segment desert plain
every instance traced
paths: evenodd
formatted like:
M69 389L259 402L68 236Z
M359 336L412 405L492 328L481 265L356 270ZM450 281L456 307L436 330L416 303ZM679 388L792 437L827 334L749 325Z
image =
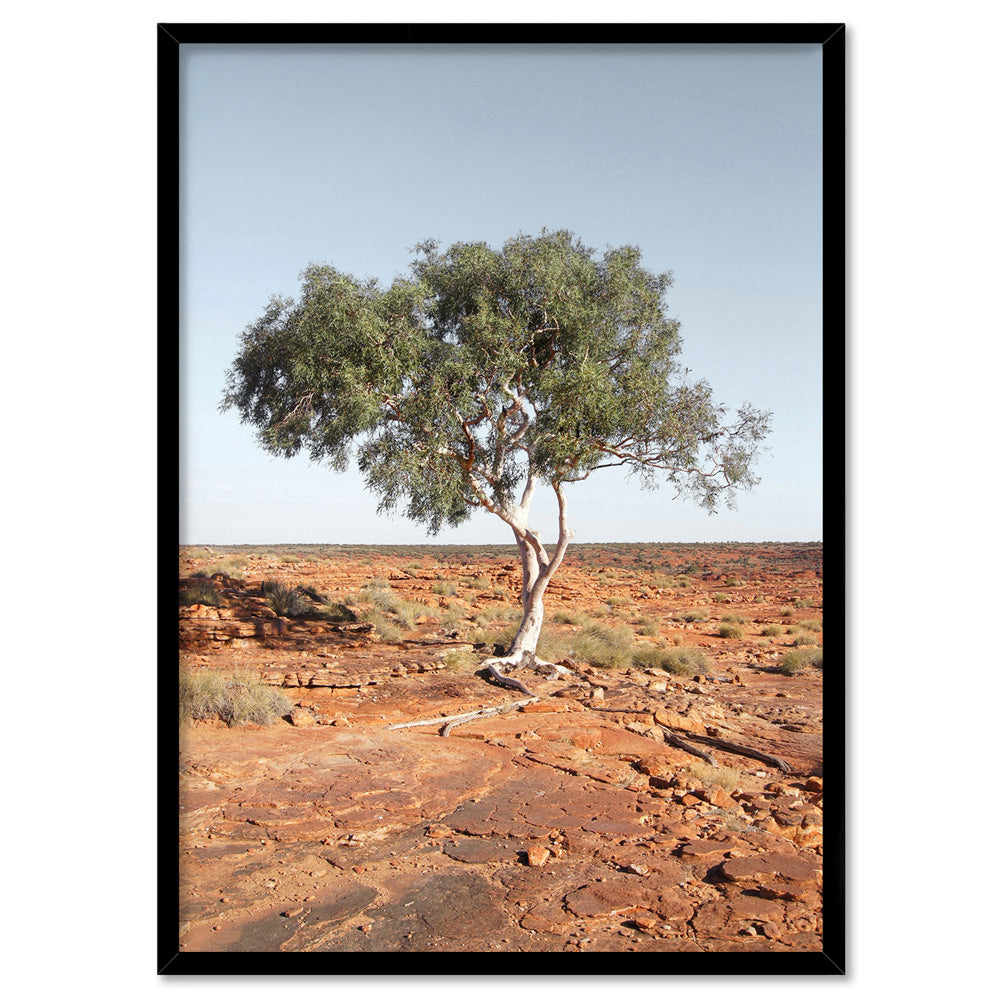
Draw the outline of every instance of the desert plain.
M521 571L514 546L188 546L180 549L179 665L182 684L250 678L276 696L273 720L261 723L190 711L179 720L179 952L818 952L823 950L823 547L819 543L573 545L548 591L540 654L563 669L515 672L530 694L497 686L479 665L508 641L520 618Z

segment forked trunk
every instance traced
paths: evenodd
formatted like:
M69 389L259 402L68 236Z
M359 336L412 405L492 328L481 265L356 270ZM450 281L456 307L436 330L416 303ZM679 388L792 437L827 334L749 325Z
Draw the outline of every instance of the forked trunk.
M497 512L511 526L517 543L522 565L521 599L523 614L520 626L506 655L490 658L484 664L492 676L503 685L516 688L530 695L530 691L520 682L506 676L500 668L505 666L515 670L521 667L544 665L550 667L555 667L538 658L536 652L544 616L543 596L550 581L561 562L573 533L566 524L565 505L561 484L553 483L559 505L559 541L552 558L548 555L537 532L527 527L527 517L534 488L535 478L530 478L520 505L516 509ZM557 672L563 669L555 666Z

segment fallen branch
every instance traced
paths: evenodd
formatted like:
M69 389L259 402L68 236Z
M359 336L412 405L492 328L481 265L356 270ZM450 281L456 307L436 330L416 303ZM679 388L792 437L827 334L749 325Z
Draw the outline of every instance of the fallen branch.
M788 763L782 759L749 747L712 737L688 734L688 738L724 751L758 760L771 766L776 767L784 773L789 773L793 770Z
M448 716L429 719L424 719L390 725L386 728L391 730L428 725L437 725L442 726L441 735L446 737L454 726L482 718L505 714L538 700L535 695L529 698L499 706L489 707L469 712Z
M676 735L673 730L659 723L664 732L665 740L672 745L696 757L705 761L712 767L717 767L716 761L711 755L696 748L690 745Z

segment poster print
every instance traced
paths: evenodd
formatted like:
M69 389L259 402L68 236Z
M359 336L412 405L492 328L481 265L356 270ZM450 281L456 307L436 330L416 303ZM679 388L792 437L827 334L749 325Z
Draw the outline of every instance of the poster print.
M515 971L590 972L595 954L630 953L635 972L843 972L843 410L843 25L470 26L160 25L161 304L165 399L177 398L176 419L164 420L164 465L177 470L177 510L163 512L164 567L179 553L179 634L164 600L165 648L179 635L180 724L173 744L174 667L161 662L161 972L371 972L370 952L399 955L390 972L419 972L440 951L492 954L482 971Z

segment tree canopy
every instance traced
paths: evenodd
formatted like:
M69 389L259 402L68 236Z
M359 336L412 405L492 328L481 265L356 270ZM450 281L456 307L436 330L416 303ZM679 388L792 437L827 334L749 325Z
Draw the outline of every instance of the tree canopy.
M397 508L435 533L445 524L457 525L479 506L505 519L519 533L514 513L537 483L552 485L563 504L562 484L583 480L600 468L619 465L638 475L644 487L666 482L711 510L757 480L752 470L771 416L745 404L728 419L726 407L714 403L707 382L689 380L679 361L679 323L665 315L664 297L673 277L643 269L639 249L627 245L598 254L567 231L543 232L538 236L517 235L497 250L479 242L457 243L444 251L432 240L418 246L408 274L384 289L374 280L359 280L329 265L309 264L297 299L274 297L261 317L243 331L239 353L228 373L223 404L257 429L264 449L282 457L305 451L310 458L344 470L354 451L368 487L380 497L380 511Z

